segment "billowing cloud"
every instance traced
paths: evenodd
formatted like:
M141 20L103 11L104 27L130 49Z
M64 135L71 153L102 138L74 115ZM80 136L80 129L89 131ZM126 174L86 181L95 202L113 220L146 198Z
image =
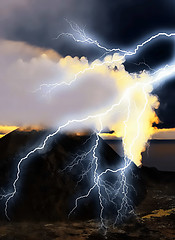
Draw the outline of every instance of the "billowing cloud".
M58 83L64 81L68 82L72 81L75 74L89 66L88 61L84 58L79 59L70 57L62 58L52 50L48 50L32 47L21 42L3 41L2 39L0 46L1 56L0 54L1 74L0 80L1 84L0 93L1 97L0 108L1 115L0 124L15 125L32 125L41 124L49 126L58 125L59 122L69 116L75 116L87 114L103 107L113 99L117 91L116 90L115 82L110 75L107 67L102 70L91 71L84 75L80 75L75 83L72 83L71 87L67 86L63 86L52 91L52 94L46 93L47 87L41 89L41 91L35 91L44 83Z

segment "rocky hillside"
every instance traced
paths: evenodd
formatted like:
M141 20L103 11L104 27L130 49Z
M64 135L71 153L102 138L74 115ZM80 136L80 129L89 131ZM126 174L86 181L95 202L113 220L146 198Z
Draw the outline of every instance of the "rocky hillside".
M65 172L60 171L65 168L77 155L88 151L95 144L96 136L89 133L83 136L78 136L74 134L59 134L51 141L47 145L44 151L38 152L23 162L21 166L21 170L20 179L17 185L17 193L13 199L9 202L9 215L12 220L25 220L42 221L46 220L50 221L63 220L67 219L68 214L74 203L75 197L85 193L88 188L93 184L92 179L89 175L77 186L77 181L80 179L78 174L82 171L75 166L70 172L68 168ZM38 131L22 132L17 130L0 139L0 184L2 193L6 190L12 190L12 183L15 178L16 172L16 167L20 159L36 146L40 145L48 131ZM102 170L108 167L115 168L121 165L123 162L119 155L112 149L100 138L97 154L99 157L99 168ZM72 215L72 219L90 219L98 217L97 211L99 208L97 194L94 194L81 204L77 211ZM140 175L140 170L132 163L131 171L128 175L129 180L134 186L137 192L137 196L131 188L130 195L135 206L144 198L145 190ZM81 169L86 168L92 159L92 153L87 156ZM4 201L1 201L1 210L0 214L2 220L4 217Z

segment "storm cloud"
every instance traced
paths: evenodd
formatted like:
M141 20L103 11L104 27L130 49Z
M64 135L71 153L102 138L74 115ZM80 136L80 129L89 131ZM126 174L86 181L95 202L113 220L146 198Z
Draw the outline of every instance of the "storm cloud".
M152 34L161 31L174 31L175 27L175 13L174 9L175 5L174 1L155 0L149 1L145 0L141 1L121 0L116 1L98 0L80 1L82 0L67 0L63 1L59 0L9 0L0 2L0 38L19 42L24 42L35 47L52 49L60 55L65 56L69 55L73 57L76 56L80 57L85 55L91 62L101 56L102 52L93 46L75 43L71 39L64 37L57 39L54 38L61 32L72 32L65 19L71 20L79 24L81 28L85 29L86 33L90 36L98 40L107 47L121 47L126 49L135 47L136 43L141 41ZM161 39L152 45L141 50L135 58L127 58L125 63L126 69L130 72L136 72L145 69L149 70L144 64L136 65L141 62L145 62L153 69L164 65L171 62L174 52L174 39L168 40ZM165 123L161 127L175 127L174 93L175 89L174 84L174 79L171 80L172 84L166 84L155 91L159 98L160 102L160 108L158 111L159 118ZM44 74L38 72L39 76L43 76L43 83L45 78ZM24 53L26 59L25 47L20 51ZM4 68L3 62L1 57L1 69ZM7 61L14 57L12 55ZM9 56L11 49L9 46Z
M71 40L63 38L64 39L54 40L57 35L62 32L72 31L64 18L73 21L80 25L91 37L96 38L105 45L126 48L135 46L136 42L140 41L146 37L145 34L150 36L154 32L169 30L173 30L175 18L174 5L173 1L155 0L151 1L143 0L142 2L139 0L134 1L126 0L111 1L103 0L91 0L87 1L75 0L67 0L63 1L59 0L9 0L0 2L0 37L12 40L24 41L33 45L43 47L52 48L64 56L68 55L75 56L85 56L94 60L97 56L98 51L95 48L77 44L73 43Z

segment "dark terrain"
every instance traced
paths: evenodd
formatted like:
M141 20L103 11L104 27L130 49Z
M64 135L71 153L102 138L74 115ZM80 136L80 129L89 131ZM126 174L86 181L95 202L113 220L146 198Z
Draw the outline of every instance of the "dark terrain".
M1 221L0 232L0 239L7 240L34 240L67 239L73 240L86 239L90 240L111 239L148 239L152 240L165 239L175 239L175 173L158 171L154 168L143 167L140 169L133 164L132 169L137 176L133 183L138 195L132 200L135 207L135 215L131 216L126 220L118 225L114 228L110 227L105 235L103 230L100 229L100 222L98 219L96 199L91 198L84 202L73 216L69 220L67 216L72 206L70 201L77 192L83 193L84 188L88 183L86 179L78 188L75 188L76 182L76 172L60 172L70 160L73 153L86 150L84 143L87 139L87 136L77 136L69 134L63 134L55 138L53 142L49 142L48 146L44 152L37 153L31 158L23 164L21 179L18 184L18 193L10 203L9 208L9 214L11 221L7 221L4 215L4 202L1 200L0 211L0 217ZM8 187L10 188L15 175L14 169L16 169L17 162L34 146L38 146L46 134L45 131L35 132L23 132L15 131L3 137L0 141L0 184L2 192ZM100 154L102 161L101 167L112 166L121 164L122 158L114 151L100 138L101 151Z

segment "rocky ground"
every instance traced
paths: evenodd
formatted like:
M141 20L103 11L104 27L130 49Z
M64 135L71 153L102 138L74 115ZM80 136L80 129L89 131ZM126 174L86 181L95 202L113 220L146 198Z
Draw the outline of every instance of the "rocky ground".
M100 228L100 223L93 221L93 220L85 222L75 222L65 223L61 222L51 223L33 223L29 222L13 223L1 223L0 232L0 240L39 240L37 239L45 240L52 240L50 239L59 240L101 240L105 239L114 240L126 240L135 239L142 240L140 239L161 240L170 240L175 239L175 230L174 228L175 214L171 213L170 215L166 216L157 217L145 218L136 217L128 222L114 228L109 228L105 234Z
M47 222L29 222L25 221L19 222L1 222L0 231L0 240L53 240L101 240L105 239L114 240L131 240L129 239L137 240L145 239L154 240L170 240L175 239L175 189L174 180L171 178L175 175L171 173L161 173L153 169L153 170L143 168L142 172L144 177L147 178L149 172L149 181L147 181L147 193L145 198L136 209L136 215L131 218L126 222L114 228L110 226L106 233L100 228L100 222L93 220L81 221L77 221Z

